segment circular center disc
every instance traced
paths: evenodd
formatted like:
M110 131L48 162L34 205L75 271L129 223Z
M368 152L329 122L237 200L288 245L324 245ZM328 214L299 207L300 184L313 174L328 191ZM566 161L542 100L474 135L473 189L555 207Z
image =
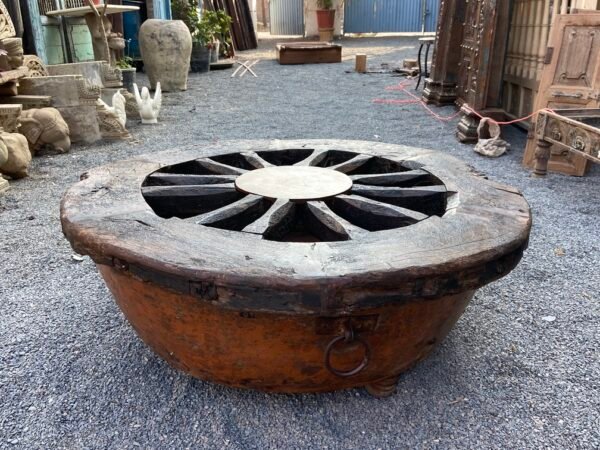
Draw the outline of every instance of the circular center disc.
M258 195L270 198L286 198L292 200L316 200L331 197L348 191L352 186L352 180L346 175L337 171L325 168L306 166L277 166L258 169L246 173L238 177L235 182L236 188L245 193Z

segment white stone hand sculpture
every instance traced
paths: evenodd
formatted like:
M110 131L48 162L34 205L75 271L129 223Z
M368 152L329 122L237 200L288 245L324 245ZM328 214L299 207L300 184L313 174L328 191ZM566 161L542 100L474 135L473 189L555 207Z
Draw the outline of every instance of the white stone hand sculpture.
M150 124L157 123L157 119L161 106L161 99L162 101L160 82L157 81L154 99L151 98L147 86L142 88L141 96L137 84L134 83L134 92L140 115L143 124Z

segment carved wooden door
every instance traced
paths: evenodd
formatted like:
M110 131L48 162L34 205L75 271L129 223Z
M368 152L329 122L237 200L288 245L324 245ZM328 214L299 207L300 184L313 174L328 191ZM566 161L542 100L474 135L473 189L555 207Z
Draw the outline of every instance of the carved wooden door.
M466 3L466 7L463 37L461 45L461 56L459 76L457 91L459 103L465 102L478 111L488 106L488 88L493 72L497 67L494 41L496 37L498 22L507 19L502 11L507 10L507 0L471 0ZM504 58L498 58L501 62Z
M534 111L547 107L553 109L576 109L600 107L600 14L570 14L557 16L552 27L546 62L548 63L543 70L538 93L535 103ZM587 160L557 147L552 147L548 170L579 176L584 175L587 165ZM532 135L528 141L523 164L529 167L533 166L536 143ZM561 130L557 128L556 133L560 134ZM564 135L561 139L569 139Z

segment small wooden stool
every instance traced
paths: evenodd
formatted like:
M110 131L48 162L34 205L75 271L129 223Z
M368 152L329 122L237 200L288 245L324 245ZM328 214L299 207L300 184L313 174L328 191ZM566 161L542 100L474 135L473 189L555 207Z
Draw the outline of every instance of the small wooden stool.
M419 72L418 81L415 90L418 90L420 84L423 77L428 77L429 75L427 64L430 47L435 41L435 37L425 37L423 38L419 38L420 45L418 53L418 59L417 57L418 62ZM424 45L426 48L425 53L424 64L422 64L421 59L422 52Z

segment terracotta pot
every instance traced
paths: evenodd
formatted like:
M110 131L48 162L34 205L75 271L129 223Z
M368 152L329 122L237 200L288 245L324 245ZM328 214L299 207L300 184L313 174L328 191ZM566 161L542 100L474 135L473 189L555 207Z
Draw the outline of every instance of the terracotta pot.
M189 70L192 47L192 40L189 30L182 20L170 20L148 19L140 26L139 35L140 49L145 69L153 90L159 81L163 91L179 91L187 89L187 79Z
M335 10L331 9L327 10L316 10L317 15L318 29L329 29L334 28L335 14Z

